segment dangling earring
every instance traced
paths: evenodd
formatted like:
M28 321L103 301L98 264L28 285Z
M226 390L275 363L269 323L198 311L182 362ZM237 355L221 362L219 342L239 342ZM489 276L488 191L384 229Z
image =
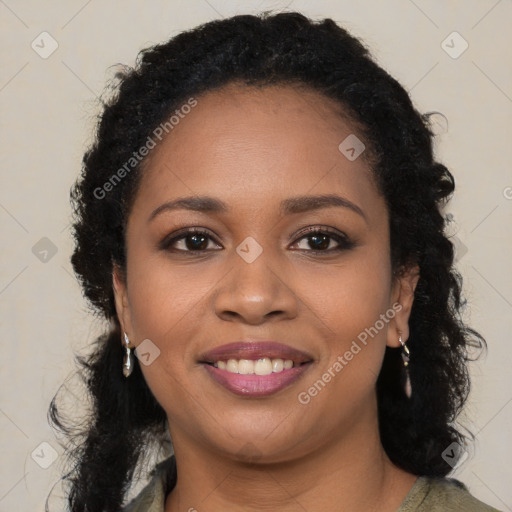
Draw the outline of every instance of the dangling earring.
M124 346L126 351L123 362L123 375L128 378L132 372L133 368L133 360L131 352L131 348L130 342L126 333L124 333Z
M402 341L401 332L399 332L399 341L402 346L402 357L404 365L406 376L405 388L405 392L408 398L410 398L412 393L412 389L410 379L408 366L410 358L410 352L406 344Z

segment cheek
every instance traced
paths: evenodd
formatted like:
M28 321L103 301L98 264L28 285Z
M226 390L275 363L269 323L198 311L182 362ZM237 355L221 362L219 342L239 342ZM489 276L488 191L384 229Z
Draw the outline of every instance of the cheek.
M373 325L376 321L390 306L389 302L391 291L391 271L387 258L372 255L370 251L366 251L360 255L355 256L345 263L315 271L314 279L311 278L311 273L305 273L302 279L297 284L301 295L307 304L323 322L327 330L345 340L349 337L357 336L364 329Z
M172 333L196 325L194 317L199 309L204 306L204 301L208 293L219 278L219 271L215 272L209 270L207 265L202 265L200 271L196 265L183 264L178 266L169 262L164 256L147 254L141 251L140 254L134 254L128 268L128 286L132 316L132 324L138 338L145 337L165 340L169 337L176 338Z
M150 387L160 403L163 396L174 401L181 401L180 389L184 376L190 369L190 363L194 346L193 341L199 337L205 325L206 319L204 314L207 297L219 276L209 272L198 272L197 267L190 266L173 267L162 257L155 258L141 252L133 254L128 266L128 287L130 299L131 321L134 332L135 345L148 338L157 347L158 357L149 365L141 364L141 368ZM160 389L165 384L166 389Z
M173 421L186 422L187 416L200 400L190 383L190 365L193 342L202 332L205 320L204 313L206 296L216 280L209 279L207 273L202 273L200 278L193 266L173 268L161 258L152 260L143 256L139 260L134 254L132 274L128 268L128 283L132 321L136 344L148 338L158 348L158 356L148 365L140 365L146 381L156 399L168 414L172 416Z
M391 284L391 271L388 258L381 256L385 249L364 252L364 256L352 259L348 265L329 269L315 275L314 287L310 279L304 281L305 288L301 292L304 297L308 297L309 306L319 320L316 324L325 332L327 352L315 375L314 380L324 377L331 382L329 389L318 402L322 403L329 396L344 396L348 393L355 398L371 393L380 370L386 346L387 329L395 314L390 304ZM309 387L314 381L306 383Z

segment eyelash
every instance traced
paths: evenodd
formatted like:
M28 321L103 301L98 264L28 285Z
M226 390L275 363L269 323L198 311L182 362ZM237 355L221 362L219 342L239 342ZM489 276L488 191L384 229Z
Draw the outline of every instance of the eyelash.
M333 249L319 250L309 249L311 250L301 249L298 250L314 254L323 255L335 253L351 249L356 245L347 235L333 231L330 227L312 227L302 231L297 235L298 237L294 243L294 245L301 240L316 235L328 235L329 238L333 239L338 243L338 247ZM172 248L172 245L190 235L202 235L212 240L219 245L208 232L198 228L188 228L187 230L169 238L164 239L159 246L159 249L177 253L189 253L192 255L208 252L208 249L202 250L185 250Z

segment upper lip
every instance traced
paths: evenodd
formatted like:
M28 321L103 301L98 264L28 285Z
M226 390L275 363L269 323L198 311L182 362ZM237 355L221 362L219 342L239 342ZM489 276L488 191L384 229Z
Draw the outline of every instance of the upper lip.
M312 356L302 351L285 344L275 341L237 341L217 347L202 354L200 358L200 362L207 363L214 363L221 360L226 361L230 359L246 359L255 360L263 358L290 360L297 364L312 361Z

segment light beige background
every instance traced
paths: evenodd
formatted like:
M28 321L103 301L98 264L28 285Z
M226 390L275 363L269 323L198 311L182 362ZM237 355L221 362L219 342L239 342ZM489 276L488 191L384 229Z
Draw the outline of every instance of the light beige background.
M72 246L69 228L69 189L78 172L97 111L96 97L102 92L109 66L118 62L133 64L137 51L200 23L220 17L269 9L301 11L316 18L331 17L365 40L381 64L406 86L420 111L441 111L448 120L448 132L437 136L437 157L454 172L458 189L449 209L458 223L459 266L464 278L468 303L467 319L488 338L489 354L471 367L473 388L464 423L477 436L474 451L453 475L466 483L474 495L501 510L512 511L512 448L510 438L512 423L511 349L512 313L511 233L512 217L512 58L512 2L508 0L415 0L361 1L347 0L283 1L187 0L115 1L85 0L40 2L13 0L0 0L1 59L0 74L0 153L2 184L0 191L0 222L3 246L0 273L1 332L0 417L1 440L0 511L42 511L48 491L58 481L62 451L46 421L48 402L72 370L73 350L86 346L103 327L100 321L89 315L69 263ZM56 51L44 60L30 45L45 30L59 43ZM470 46L459 58L452 58L441 45L456 30ZM50 239L58 251L44 262L31 250L42 237ZM59 457L45 470L39 464L52 462L50 446ZM460 51L462 39L447 43Z

